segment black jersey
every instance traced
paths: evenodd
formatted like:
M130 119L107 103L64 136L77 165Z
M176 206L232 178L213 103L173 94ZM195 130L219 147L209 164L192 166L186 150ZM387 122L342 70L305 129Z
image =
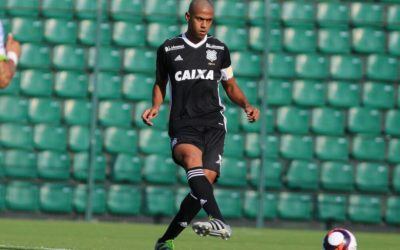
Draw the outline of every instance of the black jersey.
M199 125L198 124L224 128L226 124L225 118L223 114L224 108L221 102L218 85L221 80L227 80L233 76L229 51L226 45L214 37L207 36L200 42L196 44L192 43L183 33L182 35L167 40L158 48L157 55L157 66L156 73L158 79L169 79L171 86L171 105L169 129L171 131L183 126Z

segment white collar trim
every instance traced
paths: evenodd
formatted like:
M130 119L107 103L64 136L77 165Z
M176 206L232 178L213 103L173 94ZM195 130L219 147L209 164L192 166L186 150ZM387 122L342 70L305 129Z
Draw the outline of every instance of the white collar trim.
M204 44L208 38L207 34L200 42L196 43L196 44L192 42L186 37L185 33L182 33L182 37L185 42L190 46L194 48L198 48Z

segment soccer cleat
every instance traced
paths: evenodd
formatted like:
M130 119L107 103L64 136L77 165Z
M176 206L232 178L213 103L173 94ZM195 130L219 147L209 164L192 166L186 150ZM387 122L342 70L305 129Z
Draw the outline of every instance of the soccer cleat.
M155 250L174 250L174 247L173 240L168 240L164 242L157 242L155 246Z
M220 220L216 219L210 219L209 221L205 222L199 222L193 223L192 227L195 233L201 236L206 236L208 235L221 238L227 240L231 237L232 233L231 227Z

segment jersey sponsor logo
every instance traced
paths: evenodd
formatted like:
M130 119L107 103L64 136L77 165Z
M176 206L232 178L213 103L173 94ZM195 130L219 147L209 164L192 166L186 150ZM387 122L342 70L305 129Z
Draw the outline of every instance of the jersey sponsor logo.
M206 56L207 60L210 60L208 61L213 62L217 60L217 51L213 50L207 50L206 52Z
M192 69L194 70L190 70L178 71L175 73L175 79L176 81L193 80L197 79L214 80L214 71L212 70Z
M176 61L183 61L183 59L181 55L179 55L173 60Z
M206 48L214 49L223 50L224 50L224 46L220 46L212 44L206 43Z
M165 49L166 52L177 50L183 49L186 47L183 45L176 45L178 46L172 45L174 46L166 46Z

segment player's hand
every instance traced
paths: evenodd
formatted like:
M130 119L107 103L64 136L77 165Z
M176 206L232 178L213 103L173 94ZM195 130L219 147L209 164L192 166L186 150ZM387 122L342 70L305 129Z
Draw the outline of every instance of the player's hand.
M256 108L252 106L248 105L250 106L247 106L244 110L247 116L248 121L251 123L252 123L258 120L259 119L260 111Z
M21 52L20 43L18 41L14 40L13 36L10 32L8 35L8 37L6 43L6 50L8 51L12 51L16 53L19 59Z
M147 109L145 110L142 115L142 119L145 124L149 126L151 126L154 124L150 121L153 119L157 116L159 112L159 108L151 107L153 108Z

